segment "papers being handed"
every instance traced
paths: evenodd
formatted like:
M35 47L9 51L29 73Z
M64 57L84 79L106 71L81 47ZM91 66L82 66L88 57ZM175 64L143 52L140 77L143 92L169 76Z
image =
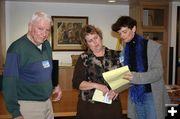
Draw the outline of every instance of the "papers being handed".
M103 76L104 78L111 88L113 90L117 93L121 92L128 88L129 88L130 81L125 79L123 79L124 74L130 71L128 67L129 66L124 66L119 68L103 73Z
M104 73L102 74L104 78L111 88L113 90L117 93L121 92L128 88L129 88L130 81L129 80L123 79L124 74L130 71L128 67L129 66L125 66L118 68ZM93 96L92 100L105 103L110 104L112 103L112 100L105 100L109 97L106 95L107 96L103 96L103 92L101 91L96 89Z

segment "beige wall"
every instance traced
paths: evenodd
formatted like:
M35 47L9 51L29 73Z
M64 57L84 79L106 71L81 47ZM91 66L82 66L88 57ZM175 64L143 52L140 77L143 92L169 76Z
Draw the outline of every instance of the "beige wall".
M53 3L45 2L18 2L6 1L6 40L7 42L6 47L7 47L15 40L27 32L27 25L28 21L32 14L34 12L38 10L42 10L53 16L88 16L89 18L89 24L91 24L95 25L101 29L102 29L104 37L104 44L110 48L115 49L116 45L117 39L111 35L111 26L112 24L119 16L124 15L129 15L129 6L127 5L105 5L85 4L79 4L61 3L57 3L51 2ZM64 52L60 51L62 52L53 52L53 56L55 60L56 59L60 60L60 63L64 63L68 64L71 63L71 59L70 55L73 54L77 54L82 53L76 51Z

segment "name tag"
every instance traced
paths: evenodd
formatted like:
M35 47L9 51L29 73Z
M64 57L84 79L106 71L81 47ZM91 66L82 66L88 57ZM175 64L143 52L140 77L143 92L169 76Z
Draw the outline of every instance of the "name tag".
M124 56L120 56L119 59L120 63L123 63L124 61Z
M42 64L44 68L46 68L50 67L49 61L47 59L46 61L42 61Z
M121 52L120 55L119 60L122 65L124 65L124 52Z

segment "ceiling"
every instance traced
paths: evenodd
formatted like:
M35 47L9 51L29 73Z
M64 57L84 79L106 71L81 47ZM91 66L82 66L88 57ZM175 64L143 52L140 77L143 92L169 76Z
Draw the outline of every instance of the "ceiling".
M4 0L7 1L16 1L31 2L52 2L67 3L76 3L81 4L79 3L86 4L110 4L115 5L124 4L128 4L128 0L116 0L116 3L110 3L106 2L109 0Z
M109 3L108 0L4 0L7 1L15 1L30 2L50 2L65 3L70 3L85 4L107 4L111 5L109 4L116 5L126 5L130 3L128 1L130 0L116 0L116 2L114 3ZM169 0L169 2L174 2L172 1L177 2L175 1L179 2L180 0Z

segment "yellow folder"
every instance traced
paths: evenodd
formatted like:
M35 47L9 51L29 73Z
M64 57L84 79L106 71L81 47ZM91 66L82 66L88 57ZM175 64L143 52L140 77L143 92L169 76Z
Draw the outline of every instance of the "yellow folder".
M130 71L128 67L129 66L125 66L112 70L105 72L102 74L104 78L111 88L113 90L117 93L121 92L128 88L129 88L130 84L130 81L125 79L123 79L124 74ZM103 92L99 90L96 89L93 96L92 100L105 103L110 104L112 103L112 100L108 100L108 97L103 95Z

